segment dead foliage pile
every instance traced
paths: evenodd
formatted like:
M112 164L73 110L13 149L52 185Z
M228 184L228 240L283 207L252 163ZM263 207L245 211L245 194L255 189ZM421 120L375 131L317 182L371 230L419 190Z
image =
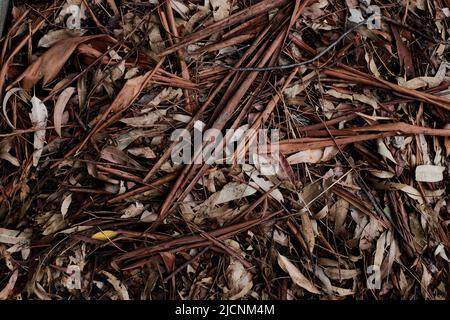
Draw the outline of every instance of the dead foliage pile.
M12 17L1 43L0 99L2 106L0 121L0 299L380 299L447 299L450 293L449 230L450 79L447 72L450 1L288 0L55 0L51 1L13 1ZM279 167L268 175L260 162L220 164L216 163L178 164L170 157L179 142L171 137L178 128L191 131L199 125L225 133L227 129L279 129ZM245 71L237 69L289 65L312 59L328 48L326 52L310 63L267 71ZM376 7L382 15L375 29L364 23ZM341 41L334 43L347 30L363 21ZM238 140L237 147L245 153L246 141ZM270 154L258 155L270 162Z

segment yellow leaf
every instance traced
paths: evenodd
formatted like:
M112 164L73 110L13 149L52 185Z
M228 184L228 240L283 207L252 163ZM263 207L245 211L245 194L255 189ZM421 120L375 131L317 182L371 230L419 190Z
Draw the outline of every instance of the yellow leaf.
M105 230L94 234L91 238L95 240L98 240L105 241L116 237L119 233L115 231L109 230Z

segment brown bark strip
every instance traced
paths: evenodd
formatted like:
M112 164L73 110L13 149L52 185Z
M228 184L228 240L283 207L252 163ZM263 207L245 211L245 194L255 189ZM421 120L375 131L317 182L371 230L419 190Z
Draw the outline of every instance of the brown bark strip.
M178 38L179 36L172 9L170 1L164 0L164 5L167 21L170 29L173 35L174 36L172 40L175 45L179 42ZM183 58L183 54L181 50L179 50L175 53L177 53L179 63L181 71L182 78L187 79L185 80L190 80L189 70L186 63ZM190 93L187 89L183 91L185 102L185 108L188 113L192 113L193 109ZM170 35L167 36L171 38Z
M244 22L254 17L267 12L275 8L280 7L290 2L287 0L265 0L256 4L241 11L215 23L199 31L184 38L180 42L160 53L160 56L164 56L173 53L182 48L188 45L199 41L218 32L219 31L236 24Z
M247 77L238 90L228 102L224 109L222 111L217 119L212 126L213 129L222 130L231 115L233 111L256 78L259 72L251 72ZM167 216L169 207L171 206L176 193L180 191L183 187L183 184L186 184L189 176L180 175L173 187L161 206L159 214L159 219L154 223L155 227ZM282 32L277 37L271 45L269 49L257 66L264 66L268 61L273 53L281 44L283 39L284 33ZM197 150L193 157L194 164L200 155L201 157L201 150ZM189 166L187 166L187 170L183 171L183 173L189 171ZM203 145L203 149L209 145ZM190 166L193 169L196 166Z

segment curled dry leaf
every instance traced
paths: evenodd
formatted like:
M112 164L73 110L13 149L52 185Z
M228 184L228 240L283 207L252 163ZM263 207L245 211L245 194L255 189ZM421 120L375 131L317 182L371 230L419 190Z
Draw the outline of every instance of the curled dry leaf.
M183 91L180 89L174 89L171 87L167 88L165 88L155 97L150 101L149 100L148 104L150 108L143 109L142 112L147 112L150 110L154 110L153 106L154 107L159 106L163 101L174 100L181 98L183 95Z
M122 88L114 100L110 107L112 112L119 112L124 110L130 106L130 104L134 102L138 95L143 89L146 84L148 78L152 74L153 70L149 70L146 74L129 79Z
M220 191L215 193L202 204L202 206L207 205L214 206L243 198L252 195L256 193L256 189L246 184L241 184L234 182L232 182L225 185Z
M140 221L148 223L156 221L158 218L158 214L156 213L150 212L146 210L142 213L142 216L140 217Z
M304 16L312 20L315 20L322 16L325 12L322 9L328 6L329 3L328 0L320 0L318 1L313 3L306 8L303 14L303 16Z
M442 189L438 190L429 190L423 189L423 194L418 190L415 188L405 184L399 183L387 183L386 185L387 187L402 191L409 197L415 200L420 204L424 204L424 196L429 198L436 197L441 197L445 190Z
M312 150L304 150L289 156L287 160L290 165L292 165L300 163L315 163L319 162L323 155L323 150L321 149L316 149Z
M219 21L229 16L230 15L231 5L231 1L229 0L210 0L210 1L212 8L213 13L214 21Z
M100 157L103 159L113 163L124 165L131 165L137 168L142 168L142 166L137 162L131 158L123 151L113 146L106 146L102 151Z
M434 252L435 257L436 256L438 255L448 262L450 262L450 260L447 255L445 251L445 248L443 244L439 244L436 248Z
M49 48L60 41L71 38L77 37L81 37L86 31L87 30L77 30L62 29L58 30L54 30L49 32L40 39L38 43L38 47Z
M372 55L367 52L365 54L365 59L368 65L368 67L374 76L378 78L381 78L381 75L378 69L374 59Z
M369 96L364 94L354 93L350 94L346 93L343 93L334 89L330 89L332 90L327 90L326 93L327 94L339 99L344 99L354 101L358 101L365 104L369 105L376 109L378 108L378 103L376 99L372 96Z
M11 295L14 289L18 276L18 269L16 269L13 273L9 279L8 283L6 285L0 292L0 300L4 300L8 299Z
M135 156L143 157L148 159L152 159L157 157L156 156L152 149L149 147L142 147L138 148L134 148L128 149L128 152Z
M100 37L97 35L90 36L71 38L60 41L48 50L28 67L16 81L22 81L22 87L26 90L31 89L40 79L44 78L44 85L46 85L56 77L66 62L70 57L79 44Z
M325 292L330 295L333 294L333 287L330 280L325 273L323 269L324 268L317 266L314 271L315 275L320 281L322 283L322 287Z
M345 220L348 214L349 207L349 203L343 199L339 199L330 209L330 213L334 218L335 222L334 231L338 234L344 230L344 226Z
M331 160L338 153L339 149L334 146L330 146L323 149L304 150L294 154L290 155L287 159L288 163L292 165L300 163L312 163L325 162Z
M278 175L281 170L281 166L277 166L277 162L281 162L281 159L272 155L263 154L263 155L255 153L251 156L253 156L253 162L254 166L262 175L267 176L271 176Z
M7 244L12 244L14 245L18 243L27 239L28 238L26 234L16 230L7 229L3 228L0 228L0 243Z
M20 88L13 88L8 91L5 94L2 105L4 115L8 125L13 129L16 129L14 125L11 122L7 114L7 112L6 107L9 100L12 95L22 90L24 90Z
M64 218L67 213L69 208L69 207L72 201L72 194L69 194L65 196L61 206L61 213Z
M240 299L247 295L253 286L252 275L243 265L239 260L234 258L230 258L230 263L225 272L227 278L227 282L229 289L227 293L228 299L233 300ZM238 243L232 240L226 240L225 244L229 245L233 250L239 254L243 254Z
M130 118L121 119L120 121L131 126L136 127L150 127L154 125L156 121L158 121L160 118L165 116L167 112L167 110L155 110L157 111L150 112L142 116Z
M369 223L368 224L366 219L362 219L362 225L363 223L362 230L360 237L359 246L361 250L367 250L371 248L372 246L373 241L377 238L382 230L383 230L381 225L376 218L371 216L369 219Z
M182 16L183 20L187 20L190 9L189 8L183 1L179 0L170 0L171 7Z
M275 229L273 235L273 240L279 244L283 246L288 247L289 243L289 239L287 235L284 233Z
M282 181L289 181L294 187L297 182L297 179L292 167L283 154L280 152L278 157L279 159L279 170L277 170L277 177Z
M388 179L394 177L395 175L395 173L387 171L372 169L369 170L369 172L376 177L384 179Z
M387 158L396 164L397 164L397 162L393 156L391 152L387 147L383 140L381 139L377 139L378 153Z
M49 235L54 233L66 227L67 223L64 219L62 215L63 214L53 214L46 222L43 226L43 235Z
M360 274L359 270L355 269L346 269L331 267L324 269L325 274L331 279L341 281L349 279L353 279L359 275Z
M420 290L421 290L422 294L425 298L429 298L429 294L428 289L430 285L433 278L433 275L430 273L425 265L426 264L421 263L423 272L422 274Z
M115 141L117 145L117 149L122 150L126 149L127 147L137 139L141 137L145 136L145 131L141 129L136 129L134 130L133 130L118 136L115 140Z
M9 153L13 145L12 142L14 138L11 137L11 138L0 141L0 159L2 159L8 161L13 165L17 167L21 166L17 158L13 156Z
M61 129L62 121L64 110L69 100L74 93L76 88L72 87L67 87L59 96L54 109L54 122L55 130L61 138Z
M252 181L249 185L254 187L258 187L264 191L268 192L275 185L270 181L265 179L261 173L252 166L250 165L244 164L242 167L245 173L249 176ZM278 187L270 192L270 195L276 200L280 202L284 202L284 198Z
M103 273L107 278L107 280L113 287L115 289L120 300L130 300L129 294L127 289L124 284L113 275L110 273L106 271L101 271L102 275Z
M315 294L319 294L320 292L312 282L302 274L298 268L284 256L279 253L278 254L278 263L283 270L288 273L291 278L295 284L310 292Z
M413 89L417 89L425 87L433 88L439 85L443 82L446 75L447 68L449 68L449 63L441 63L439 68L434 77L425 76L423 77L417 77L410 80L406 81L405 82L403 78L399 78L399 85L406 88Z
M133 78L137 76L139 72L139 68L135 67L130 69L125 73L124 78L126 80Z
M314 249L315 243L315 235L312 222L308 212L307 213L306 211L301 213L301 217L303 233L310 252L312 253Z
M235 259L232 259L226 271L226 273L228 280L228 286L232 289L228 292L230 300L234 300L242 298L250 291L253 286L252 278L252 274L246 270L242 263Z
M133 204L132 204L124 210L123 209L123 213L121 217L122 219L131 218L135 217L139 215L145 210L144 206L141 202L137 202Z

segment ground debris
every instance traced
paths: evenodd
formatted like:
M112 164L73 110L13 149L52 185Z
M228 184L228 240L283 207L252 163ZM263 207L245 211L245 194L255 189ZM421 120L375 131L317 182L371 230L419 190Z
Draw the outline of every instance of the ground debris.
M0 94L2 113L0 120L0 299L294 299L449 299L450 211L449 195L450 141L450 84L446 1L439 2L315 0L229 0L167 1L57 0L53 1L13 1L12 19L1 41Z

